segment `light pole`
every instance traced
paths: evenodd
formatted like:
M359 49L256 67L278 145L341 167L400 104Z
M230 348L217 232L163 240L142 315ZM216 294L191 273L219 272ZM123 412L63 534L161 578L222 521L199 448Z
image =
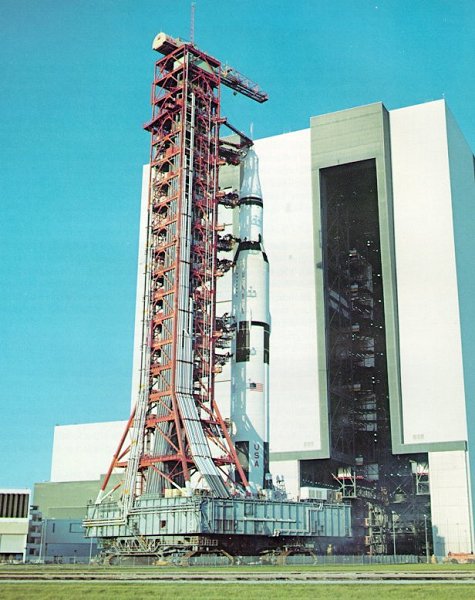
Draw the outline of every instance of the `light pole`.
M41 557L43 549L43 545L47 546L46 545L47 529L47 519L44 519L42 522L41 534L40 538L39 559L41 563ZM43 554L43 563L45 558Z
M396 558L396 541L395 522L395 516L396 514L393 510L392 512L392 530L393 544L393 548L394 562Z
M90 539L89 556L89 564L91 564L92 560L92 550L93 540L92 535Z
M424 515L424 521L425 539L425 543L426 559L427 565L429 562L429 555L428 536L427 520L427 516L425 513Z

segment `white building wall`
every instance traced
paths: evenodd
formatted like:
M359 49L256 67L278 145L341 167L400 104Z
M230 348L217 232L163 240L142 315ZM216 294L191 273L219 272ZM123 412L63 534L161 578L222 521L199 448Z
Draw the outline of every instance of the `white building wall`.
M304 450L316 450L320 448L319 433L317 343L315 293L311 172L310 130L306 129L256 141L255 148L259 158L260 175L264 204L264 243L270 266L270 309L272 322L270 344L270 451L277 452Z
M51 482L98 480L108 470L126 425L125 421L107 422L73 425L56 426L54 432L53 451L51 473Z
M22 554L24 560L27 537L28 527L28 519L2 519L0 526L0 554ZM19 533L12 533L12 531L19 531Z
M458 128L447 114L445 101L438 101L390 112L393 179L402 397L404 443L468 441L466 396L464 376L453 212L456 205L467 201L467 194L474 196L472 155ZM473 548L472 498L468 454L462 451L429 453L431 506L435 553L441 555L451 552L470 552ZM449 148L449 129L452 141Z
M472 486L475 479L475 374L472 363L472 359L475 348L475 339L473 335L473 325L475 321L475 304L473 300L475 293L475 274L473 266L473 243L475 216L475 159L472 151L448 108L446 112L451 186L456 253L457 257L457 272L460 296L459 297L463 353L464 359L464 378L467 416L469 461ZM472 505L472 520L475 513L473 488L471 489Z
M147 235L149 192L150 166L147 164L143 166L140 214L138 259L137 272L136 297L133 359L132 372L131 397L131 413L138 397L140 382L140 373L142 353L143 324L144 314L144 298L145 280L144 276L146 267L147 253Z
M263 218L264 244L270 267L270 302L271 324L270 351L270 451L274 452L316 450L320 448L319 431L317 350L312 203L310 152L310 130L307 129L255 141L255 149L259 159L259 173L263 196L264 208ZM216 394L223 414L229 416L230 373L228 364L216 380ZM218 280L217 313L231 312L232 279L229 273ZM231 232L239 210L220 208L219 221L227 225L227 232Z
M26 548L29 525L29 514L26 517L2 517L0 514L0 555L8 556L13 555L22 555L23 562L25 560ZM29 499L32 492L28 489L10 489L0 489L0 494L27 495L28 497L27 503L28 513L29 513Z
M299 462L295 460L287 461L270 462L270 469L273 476L274 484L278 483L278 480L283 480L288 499L297 500L300 494L300 470Z
M473 552L473 534L471 512L471 493L469 479L468 454L463 451L454 451L450 452L429 452L429 477L431 500L431 515L433 528L434 554L444 556L449 552Z
M445 101L439 101L390 111L391 146L393 179L396 263L404 443L423 443L467 440L467 435L461 341L450 180L445 112Z

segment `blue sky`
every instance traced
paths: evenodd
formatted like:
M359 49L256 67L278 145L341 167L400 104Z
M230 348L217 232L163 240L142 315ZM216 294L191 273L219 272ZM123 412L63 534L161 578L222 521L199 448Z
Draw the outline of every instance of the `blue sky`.
M0 190L1 196L0 325L1 345L0 378L1 457L0 487L24 487L48 479L54 425L123 419L128 416L130 389L141 166L148 158L149 139L141 126L150 116L150 86L156 54L151 51L151 41L158 31L189 38L190 2L186 0L0 0L0 74ZM471 147L475 149L475 79L473 75L475 60L475 3L471 0L219 0L196 0L195 39L200 47L259 83L271 96L264 106L223 91L223 112L234 125L259 137L306 128L310 116L382 100L389 109L445 97Z

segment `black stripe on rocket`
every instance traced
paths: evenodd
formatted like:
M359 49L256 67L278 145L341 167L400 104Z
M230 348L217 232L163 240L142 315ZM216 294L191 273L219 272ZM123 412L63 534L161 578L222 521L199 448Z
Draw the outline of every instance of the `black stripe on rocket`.
M234 258L234 263L236 263L240 253L247 250L257 251L261 251L264 261L268 263L268 259L267 255L262 246L261 240L255 241L244 240L239 242Z
M270 325L259 321L242 321L237 324L236 341L236 363L245 362L249 362L250 358L250 333L251 327L261 327L263 331L264 341L263 345L264 349L264 363L269 364L270 354Z
M263 207L263 199L257 196L245 196L239 200L239 206L244 205L257 205Z

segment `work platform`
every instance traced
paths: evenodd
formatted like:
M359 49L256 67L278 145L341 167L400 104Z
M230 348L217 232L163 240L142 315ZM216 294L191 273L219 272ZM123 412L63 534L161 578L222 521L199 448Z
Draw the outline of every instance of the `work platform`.
M299 546L314 551L320 546L339 540L343 544L351 538L351 506L345 503L301 502L233 498L224 499L199 496L166 498L155 495L142 495L135 503L127 519L123 519L120 505L116 502L105 502L99 505L90 505L85 523L87 536L101 538L104 553L126 556L141 555L166 556L188 552L207 552L220 551L234 555L286 549Z

